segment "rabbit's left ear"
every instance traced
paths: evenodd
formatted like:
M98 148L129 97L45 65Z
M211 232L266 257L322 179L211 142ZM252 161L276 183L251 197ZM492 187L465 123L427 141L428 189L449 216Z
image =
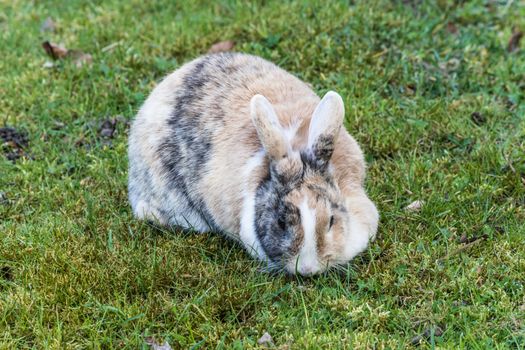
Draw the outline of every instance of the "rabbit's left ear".
M285 157L290 153L291 147L290 143L286 136L283 128L271 103L263 96L258 94L251 99L250 107L252 120L260 140L265 150L272 160L277 161Z
M310 122L308 138L308 153L317 168L325 168L329 161L333 153L335 146L344 118L344 104L340 95L330 90L322 99L316 108Z

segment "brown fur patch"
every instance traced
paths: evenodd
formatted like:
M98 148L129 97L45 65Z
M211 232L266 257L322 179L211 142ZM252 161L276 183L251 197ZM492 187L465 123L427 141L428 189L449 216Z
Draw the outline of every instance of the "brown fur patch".
M332 230L341 230L343 221L340 210L332 210L342 204L343 199L337 189L328 185L324 177L315 173L305 177L301 187L291 192L285 199L298 209L306 196L308 207L315 209L316 221L315 236L318 255L321 263L326 263L325 257L335 256L338 252L337 245L326 239L331 215L335 215L338 217L335 222ZM293 255L298 254L303 243L304 237L303 225L299 223L297 231L298 236L294 242L293 249Z
M295 256L299 253L304 241L304 231L303 227L301 223L301 219L300 216L298 222L296 226L295 237L293 242L290 248L290 255ZM285 201L299 209L303 197L301 191L296 190L291 192L285 197Z

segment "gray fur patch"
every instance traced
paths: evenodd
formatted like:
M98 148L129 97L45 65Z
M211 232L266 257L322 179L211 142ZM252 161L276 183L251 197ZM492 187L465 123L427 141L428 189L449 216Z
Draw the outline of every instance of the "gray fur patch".
M197 187L204 174L208 162L213 151L211 141L216 133L222 129L223 122L226 117L222 107L227 102L227 93L230 88L242 84L242 67L234 66L233 54L225 53L205 56L198 61L190 72L183 77L183 82L176 94L173 112L168 121L169 135L164 139L159 148L164 172L169 182L170 189L178 192L186 199L190 209L200 214L202 220L214 231L221 231L206 206L205 201L200 195ZM211 106L202 104L203 97L213 101Z
M287 259L296 255L304 237L298 234L301 221L299 208L290 203L286 202L285 198L292 190L300 190L304 185L305 179L310 176L322 176L324 181L330 188L335 188L333 177L327 170L327 166L320 166L306 157L302 157L303 165L300 172L293 174L279 174L275 169L274 164L270 164L269 176L261 183L256 192L255 203L255 220L254 224L257 236L265 253L273 263L282 264ZM325 191L321 188L312 189L307 185L309 189L314 191L318 197L326 197Z
M318 171L322 172L326 170L335 148L334 139L333 135L321 135L313 146L311 152L303 152L301 155L303 162L307 164L312 168Z

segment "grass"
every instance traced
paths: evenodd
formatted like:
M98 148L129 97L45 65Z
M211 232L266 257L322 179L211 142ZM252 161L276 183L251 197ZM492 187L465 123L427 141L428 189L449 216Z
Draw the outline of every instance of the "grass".
M525 349L525 45L510 53L506 48L514 28L525 32L525 4L521 1L384 1L318 2L166 1L0 1L0 123L26 132L29 140L21 158L13 162L0 154L0 349L147 348L145 337L167 340L174 348L258 348L257 339L266 331L273 337L275 348L410 348L420 339L420 348ZM194 235L157 229L133 219L126 197L126 120L131 118L158 80L183 63L207 51L213 43L230 38L237 42L236 50L263 56L311 83L318 93L336 89L346 101L346 126L362 146L369 165L367 188L382 215L378 240L342 274L333 272L310 280L264 274L240 247L215 234ZM68 58L51 69L42 67L48 58L40 44L46 39L92 54L94 63L79 68ZM113 138L102 138L99 127L103 121L120 115ZM56 22L55 32L41 32L40 25L49 16ZM403 208L417 199L425 202L420 212L408 212Z

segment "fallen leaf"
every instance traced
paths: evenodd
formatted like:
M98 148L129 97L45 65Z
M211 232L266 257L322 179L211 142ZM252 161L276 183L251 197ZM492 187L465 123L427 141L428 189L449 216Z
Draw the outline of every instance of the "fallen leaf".
M416 90L416 85L414 84L408 84L406 87L406 94L410 96L413 96L415 94Z
M483 115L479 112L473 112L471 115L471 119L476 125L480 126L484 124L485 124L486 120L485 116Z
M416 212L421 210L422 206L423 206L424 202L420 200L416 200L405 207L405 210L410 211Z
M509 53L510 52L513 52L519 48L520 40L521 40L523 36L523 32L517 29L514 29L512 34L509 40L507 49Z
M56 23L51 19L53 18L49 17L41 24L40 31L43 32L54 32L56 29Z
M257 341L259 345L270 345L270 346L274 344L271 335L267 332L265 332Z
M47 41L46 41L42 43L42 45L44 49L49 56L55 60L60 59L66 57L69 51L63 46Z
M158 343L153 337L147 337L143 340L154 350L173 350L166 340L163 344Z
M234 47L235 46L235 42L231 40L225 40L227 41L222 41L212 45L208 51L208 53L215 53L231 51Z
M457 26L453 23L452 22L448 22L446 27L448 32L452 34L456 34L458 31L458 30Z
M84 64L91 64L93 60L91 55L79 50L69 50L62 45L59 45L46 41L42 43L42 45L48 55L54 60L69 58L71 59L77 68L81 68ZM44 68L52 68L56 65L52 62L47 62L44 64Z

